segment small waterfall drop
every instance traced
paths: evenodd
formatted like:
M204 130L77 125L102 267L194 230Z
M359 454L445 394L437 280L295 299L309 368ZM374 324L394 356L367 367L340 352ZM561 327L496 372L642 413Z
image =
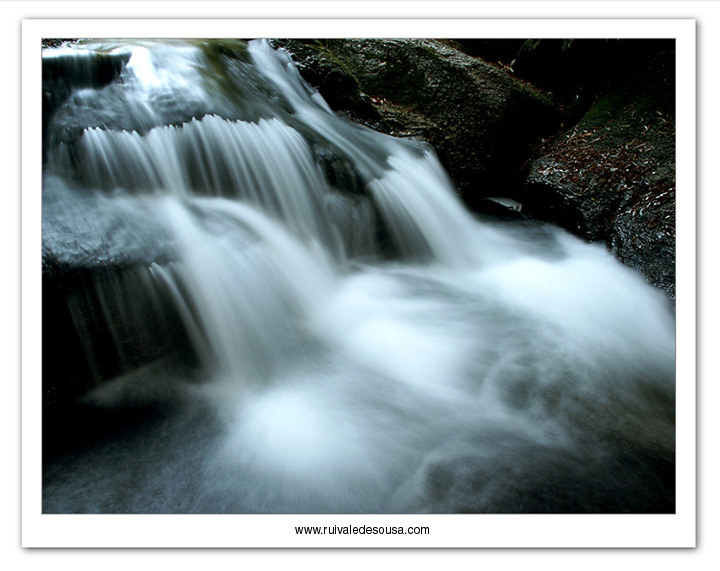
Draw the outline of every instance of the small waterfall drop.
M98 386L45 425L67 427L46 437L43 490L44 512L263 513L516 512L674 511L674 317L664 296L598 246L581 243L557 229L533 223L480 222L463 207L433 151L426 144L382 135L337 115L302 79L288 56L261 40L219 49L211 42L140 42L87 44L81 49L46 50L44 57L89 58L92 53L121 54L127 61L116 79L105 85L75 89L55 110L47 130L43 182L43 246L62 267L84 263L92 277L64 300Z

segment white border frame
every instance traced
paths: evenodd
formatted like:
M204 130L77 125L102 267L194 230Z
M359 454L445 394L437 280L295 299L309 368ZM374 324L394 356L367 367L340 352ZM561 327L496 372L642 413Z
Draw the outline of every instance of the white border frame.
M22 254L23 258L22 339L22 446L23 450L22 543L24 547L547 547L694 547L696 537L696 389L695 338L696 292L695 195L696 86L695 20L664 20L478 20L327 19L323 20L256 19L252 20L24 20L22 26L22 122ZM677 387L677 513L673 515L380 515L372 516L346 515L221 515L42 515L41 510L40 430L41 364L38 356L41 339L40 286L41 75L40 44L41 37L433 37L465 38L549 37L676 38L677 55ZM379 525L430 526L430 536L297 536L294 526Z

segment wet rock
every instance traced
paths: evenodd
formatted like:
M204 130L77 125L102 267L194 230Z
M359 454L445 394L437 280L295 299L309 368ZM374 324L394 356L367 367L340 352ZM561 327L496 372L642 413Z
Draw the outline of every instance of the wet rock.
M49 407L67 403L82 395L102 382L133 370L145 364L167 359L191 361L194 357L183 323L172 305L167 291L147 289L147 267L122 267L61 269L53 268L42 275L43 381L43 406ZM125 296L113 296L111 292L126 291Z
M609 245L614 254L621 262L642 272L651 283L668 292L671 298L675 299L675 186L659 186L644 194L636 196L619 211L615 219Z
M154 285L148 268L141 265L72 267L57 264L44 255L44 271L42 275L43 383L43 406L50 407L70 402L102 382L134 370L146 364L160 361L185 362L193 366L196 358L182 320L175 308L170 290Z
M48 271L51 267L68 269L102 267L117 267L133 265L149 265L154 262L167 262L175 258L168 231L156 223L157 215L150 201L144 203L128 197L107 195L77 186L72 186L57 176L48 175L43 178L42 200L43 252L43 268Z

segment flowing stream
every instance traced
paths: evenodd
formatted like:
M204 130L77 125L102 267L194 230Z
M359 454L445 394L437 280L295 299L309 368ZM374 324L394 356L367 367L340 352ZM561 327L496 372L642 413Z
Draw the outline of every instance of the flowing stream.
M44 512L210 513L569 512L674 512L675 321L667 298L597 245L583 243L558 229L528 221L483 221L465 210L431 148L423 143L381 135L332 112L320 95L304 83L288 55L259 40L220 49L213 42L97 42L43 51L80 68L96 57L124 57L121 74L108 84L76 88L57 107L48 126L43 177L43 244L62 264L82 259L106 268L66 302L98 387L73 404L45 414L43 506ZM113 379L102 373L104 356L111 351L119 364ZM130 334L141 340L136 347L126 341ZM138 352L154 354L138 363Z

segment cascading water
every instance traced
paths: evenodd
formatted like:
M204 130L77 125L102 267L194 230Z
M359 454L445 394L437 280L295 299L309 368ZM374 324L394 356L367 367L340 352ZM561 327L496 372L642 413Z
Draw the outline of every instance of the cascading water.
M334 114L320 96L305 84L287 56L262 40L217 52L211 42L90 43L74 49L45 50L44 58L123 57L120 76L105 85L77 88L55 110L46 132L43 195L43 246L61 264L79 258L104 269L65 301L96 379L109 352L117 355L116 378L104 381L73 405L45 414L43 506L44 512L365 513L410 512L665 512L674 511L674 316L664 296L598 246L584 244L556 229L528 222L480 222L464 209L431 149L420 143L381 135Z

